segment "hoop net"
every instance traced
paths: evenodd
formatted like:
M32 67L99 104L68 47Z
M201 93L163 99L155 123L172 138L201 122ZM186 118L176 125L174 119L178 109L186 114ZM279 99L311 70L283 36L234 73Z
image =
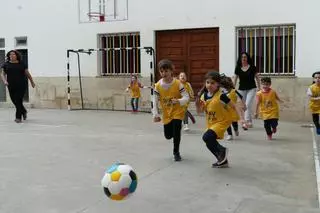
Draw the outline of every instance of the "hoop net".
M105 22L105 15L101 13L97 12L91 12L87 14L90 19L94 19L100 22Z

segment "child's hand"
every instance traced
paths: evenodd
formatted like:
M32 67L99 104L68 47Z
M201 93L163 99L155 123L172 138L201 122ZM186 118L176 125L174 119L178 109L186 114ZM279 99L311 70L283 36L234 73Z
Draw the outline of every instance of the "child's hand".
M179 102L179 100L174 98L172 99L171 100L172 104L178 104Z
M247 109L246 105L243 105L243 109L242 107L243 111L244 111L248 110Z
M157 123L155 122L160 122L161 120L161 118L159 117L154 117L153 120L153 122Z
M254 116L256 120L258 117L258 113L255 113Z
M129 90L129 88L125 88L127 89L124 91L128 92Z

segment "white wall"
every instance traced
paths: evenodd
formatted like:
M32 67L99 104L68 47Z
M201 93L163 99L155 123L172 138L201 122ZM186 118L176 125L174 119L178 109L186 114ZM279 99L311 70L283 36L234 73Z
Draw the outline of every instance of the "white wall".
M83 24L78 24L78 11L77 0L16 0L7 2L1 7L0 20L1 31L0 36L6 38L6 50L14 49L14 36L28 36L29 66L35 76L66 76L66 50L70 48L97 48L97 34L104 33L139 31L141 35L141 46L155 46L154 30L211 27L220 27L220 71L232 75L235 64L235 27L239 26L295 23L297 27L297 77L310 77L311 73L320 68L320 29L319 25L320 15L317 11L320 7L320 0L295 1L289 0L270 0L266 1L248 0L202 0L196 1L192 0L129 0L129 20L122 22ZM82 62L84 75L95 76L97 72L97 58L84 56ZM143 73L146 77L149 72L148 56L142 55L142 65ZM72 57L72 74L76 76L75 61Z

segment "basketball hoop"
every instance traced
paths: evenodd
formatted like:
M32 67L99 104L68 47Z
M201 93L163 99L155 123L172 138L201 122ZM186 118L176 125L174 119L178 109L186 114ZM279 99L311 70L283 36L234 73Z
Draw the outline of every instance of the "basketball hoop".
M97 12L92 12L88 13L88 16L90 19L93 18L99 21L100 22L104 22L105 20L105 15L101 13Z

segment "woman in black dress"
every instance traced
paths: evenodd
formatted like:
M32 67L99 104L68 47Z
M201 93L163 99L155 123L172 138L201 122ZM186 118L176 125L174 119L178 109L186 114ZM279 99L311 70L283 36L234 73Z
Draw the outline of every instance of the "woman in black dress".
M29 79L32 87L34 88L35 84L30 74L26 65L22 61L20 53L14 50L12 50L7 53L6 57L6 61L1 67L2 73L1 71L1 76L4 83L8 88L9 93L12 101L16 109L15 122L20 123L23 117L24 121L27 117L27 112L23 104L23 98L26 92L28 84L27 81Z

